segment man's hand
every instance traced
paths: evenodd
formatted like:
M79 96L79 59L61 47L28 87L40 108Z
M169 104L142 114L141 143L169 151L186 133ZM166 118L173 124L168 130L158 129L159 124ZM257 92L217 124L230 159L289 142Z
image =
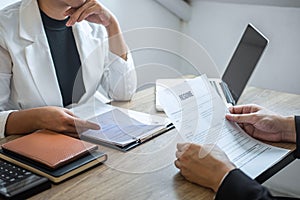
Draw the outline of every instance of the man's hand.
M210 188L217 192L222 180L227 173L235 168L235 167L230 161L224 152L220 150L218 146L211 145L199 146L200 145L185 143L187 144L178 144L177 147L175 166L179 169L181 174L189 181L200 185L206 187Z
M287 117L281 116L269 111L262 107L255 105L243 105L241 106L236 106L229 108L231 114L227 114L226 117L229 121L237 122L249 135L255 138L262 140L273 142L296 142L296 135L294 118L293 116Z

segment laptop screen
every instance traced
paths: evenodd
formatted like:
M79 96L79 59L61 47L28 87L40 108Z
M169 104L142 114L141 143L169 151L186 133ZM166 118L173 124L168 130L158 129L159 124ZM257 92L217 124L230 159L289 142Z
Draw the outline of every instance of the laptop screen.
M227 84L234 99L236 103L237 102L243 91L255 68L255 67L259 60L268 42L268 40L250 24L248 25L227 67L222 77L222 81Z

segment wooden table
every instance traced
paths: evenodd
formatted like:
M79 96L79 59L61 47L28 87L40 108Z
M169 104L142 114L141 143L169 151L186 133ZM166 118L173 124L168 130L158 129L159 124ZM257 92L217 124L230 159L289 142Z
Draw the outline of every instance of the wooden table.
M176 143L182 141L174 129L150 141L127 153L123 153L116 150L100 146L101 149L108 154L109 158L106 163L73 178L58 185L53 185L52 188L31 198L32 199L73 199L105 199L109 200L114 199L186 199L213 199L214 193L210 190L188 182L179 174L173 163L175 158ZM300 96L250 87L246 90L239 103L256 103L267 107L277 112L288 115L293 114L300 114ZM156 113L154 105L154 89L151 88L137 93L131 102L121 102L113 103L113 105L153 114L163 115L163 113ZM275 144L278 146L294 149L296 145L288 144ZM15 137L10 137L0 140L1 144Z

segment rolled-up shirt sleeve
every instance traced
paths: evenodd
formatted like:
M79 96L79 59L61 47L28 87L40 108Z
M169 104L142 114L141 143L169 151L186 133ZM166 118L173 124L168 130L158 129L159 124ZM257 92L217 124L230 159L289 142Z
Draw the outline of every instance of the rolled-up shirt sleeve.
M108 52L108 58L102 79L102 86L106 91L111 99L119 101L127 101L131 99L136 90L137 84L137 80L135 68L131 53L127 53L127 59L126 61L120 57L116 55L111 52Z
M14 112L14 110L10 110L8 111L4 111L0 112L0 138L4 138L5 136L5 130L7 119L10 113Z

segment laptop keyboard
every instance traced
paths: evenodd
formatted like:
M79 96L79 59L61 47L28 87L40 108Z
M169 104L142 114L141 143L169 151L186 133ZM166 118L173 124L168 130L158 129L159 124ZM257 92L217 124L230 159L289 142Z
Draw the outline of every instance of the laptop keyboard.
M12 185L17 182L24 180L29 177L32 176L32 173L24 169L22 169L16 166L2 160L0 160L0 171L2 172L0 176L0 185L3 186L8 187L11 185ZM33 176L33 180L37 178Z
M45 178L35 174L25 169L24 169L2 159L0 159L0 197L7 199L13 198L14 199L22 199L27 198L29 194L34 194L50 187L51 187L50 182Z

